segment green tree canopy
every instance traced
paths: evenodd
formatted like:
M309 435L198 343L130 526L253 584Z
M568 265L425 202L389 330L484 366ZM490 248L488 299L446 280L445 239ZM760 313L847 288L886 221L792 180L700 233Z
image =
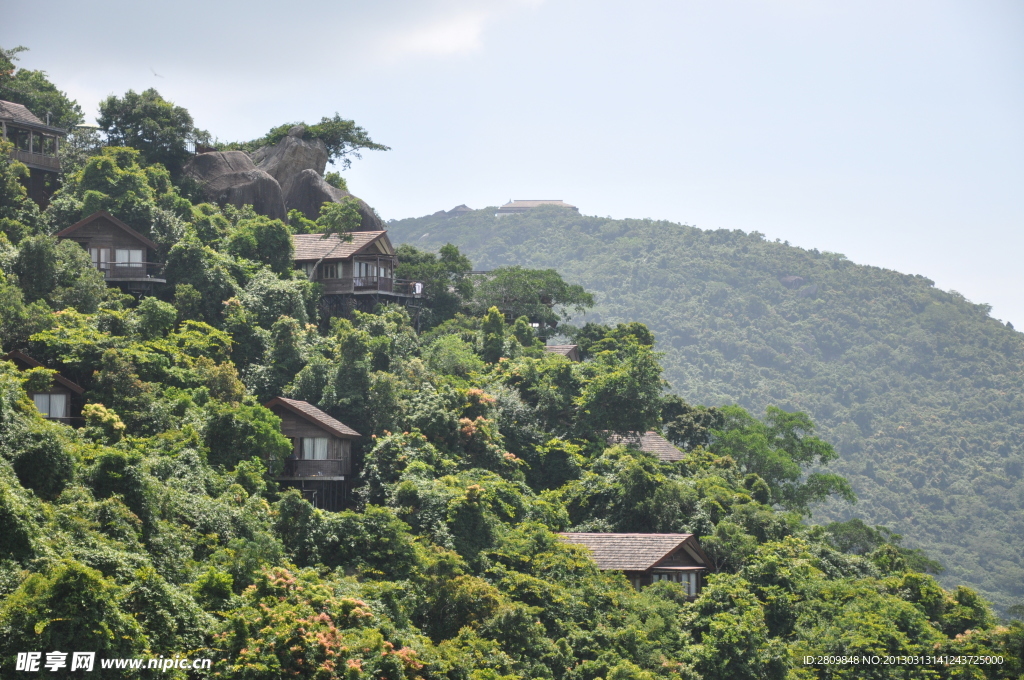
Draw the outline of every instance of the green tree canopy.
M176 178L190 155L186 142L197 140L209 142L209 134L195 127L193 119L187 110L164 99L157 90L151 88L140 93L130 90L121 97L111 95L100 103L100 114L97 120L98 126L106 133L109 145L130 147L139 151L144 164L163 164Z
M785 508L807 513L811 503L823 500L834 494L853 502L855 497L849 483L839 475L817 472L806 474L806 468L827 464L839 456L830 444L814 436L814 425L805 413L788 413L776 407L768 407L766 421L759 421L740 407L731 406L720 409L724 420L724 427L714 433L713 448L717 453L732 456L745 472L757 475L768 484L772 492L772 500Z
M481 310L494 306L510 317L526 316L534 323L552 327L569 315L569 309L578 313L594 305L593 296L578 285L566 283L555 269L533 270L517 266L509 266L500 268L479 277L474 294L473 306Z
M425 327L432 327L452 318L459 312L463 305L471 300L473 293L473 286L468 274L472 268L470 261L459 250L456 246L449 244L442 246L437 254L418 249L408 244L402 244L397 248L396 255L399 263L395 275L400 278L422 282L424 286L424 293L430 302L429 311L429 318L425 319Z
M254 218L241 220L230 233L226 241L225 248L227 252L233 255L269 265L274 272L280 274L291 270L293 250L290 230L283 222L263 216L258 216Z

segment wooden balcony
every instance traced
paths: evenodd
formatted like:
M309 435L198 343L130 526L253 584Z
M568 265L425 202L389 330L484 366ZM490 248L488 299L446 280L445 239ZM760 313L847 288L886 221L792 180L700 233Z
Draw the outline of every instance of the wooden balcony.
M421 297L423 287L421 282L372 276L368 277L340 278L336 279L320 279L316 281L323 286L323 292L328 295L345 294L382 294L412 297Z
M106 280L114 282L123 281L138 281L160 283L166 282L162 277L164 264L158 263L141 262L127 263L105 262L97 266L103 273Z
M286 480L307 479L345 479L345 460L341 459L311 460L305 460L287 459L282 474L278 479Z
M15 149L11 153L12 158L25 164L31 168L40 169L54 172L58 172L60 168L59 160L56 156L37 153Z

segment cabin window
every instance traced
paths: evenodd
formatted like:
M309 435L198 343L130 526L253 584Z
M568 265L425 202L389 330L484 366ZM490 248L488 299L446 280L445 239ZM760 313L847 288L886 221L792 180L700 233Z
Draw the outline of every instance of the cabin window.
M134 268L142 266L143 258L143 251L140 249L116 249L115 253L116 259L116 263L120 268L125 266Z
M683 581L683 574L679 573L656 573L652 575L652 582L665 581L670 581L679 583Z
M106 248L90 248L89 250L91 259L94 267L101 270L106 270L109 268L110 250Z
M321 278L326 279L338 279L338 263L324 263L322 266L322 274Z
M380 269L375 262L357 261L354 264L354 277L375 277L381 275Z
M687 571L685 572L661 573L654 573L652 576L652 582L664 581L668 581L682 584L686 590L688 595L693 596L697 595L698 582L699 576L697 571Z
M67 395L63 394L33 394L33 400L38 411L47 418L67 418Z
M328 437L301 437L302 458L306 460L326 460L328 457Z

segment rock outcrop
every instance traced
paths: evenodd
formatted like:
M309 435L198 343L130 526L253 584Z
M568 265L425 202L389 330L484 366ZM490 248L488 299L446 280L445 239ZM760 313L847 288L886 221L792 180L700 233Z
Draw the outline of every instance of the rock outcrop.
M318 139L304 140L302 136L306 128L300 124L290 129L288 135L274 145L262 147L253 153L252 160L257 168L268 173L278 181L285 196L289 195L293 184L301 173L306 170L314 170L320 177L324 174L328 158L328 153L324 142Z
M779 280L782 285L788 288L797 289L804 285L805 279L802 277L794 275L789 275L780 278Z
M257 213L276 219L286 219L288 210L299 209L307 218L315 220L319 215L322 204L326 202L341 202L350 197L356 199L362 220L358 231L382 231L386 227L371 207L348 192L330 185L323 178L328 156L324 143L320 140L303 140L304 125L292 127L286 137L276 144L258 149L251 157L243 151L211 152L197 154L185 167L184 173L200 183L204 199L221 205L230 204L240 207L251 203Z
M184 167L184 174L199 182L204 199L222 206L228 204L239 207L250 203L257 213L276 219L285 219L287 215L282 189L277 180L265 171L258 169L247 154L241 151L209 152L198 154Z
M362 218L358 231L375 231L384 230L385 226L377 215L365 202L346 191L330 185L314 169L307 169L300 172L290 184L290 190L286 196L286 204L289 210L298 209L309 219L316 219L319 215L322 204L326 202L341 202L350 197L354 198L358 203L357 208Z

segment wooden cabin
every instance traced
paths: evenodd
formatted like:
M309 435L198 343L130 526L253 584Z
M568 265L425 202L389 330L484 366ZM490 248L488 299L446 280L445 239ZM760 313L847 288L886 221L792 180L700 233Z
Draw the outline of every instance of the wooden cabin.
M663 462L676 462L684 459L685 453L677 448L661 435L653 431L648 431L643 433L637 432L613 433L606 433L608 445L624 445L653 455Z
M422 298L424 286L420 282L395 279L394 273L398 263L394 248L385 231L359 231L351 233L351 241L344 241L338 235L304 234L292 236L295 266L305 272L307 278L322 284L324 309L329 315L344 314L355 308L370 312L378 302L397 302L408 306L410 301Z
M47 419L56 420L69 424L80 415L82 405L81 398L84 393L84 389L76 383L57 373L49 389L45 392L28 392L28 396L32 399L37 409ZM4 360L11 361L21 370L43 367L41 363L23 352L13 351L1 357Z
M28 196L44 210L47 206L50 198L57 187L60 168L58 153L61 143L67 134L65 130L51 126L36 116L23 105L6 101L0 101L0 133L4 139L14 144L14 148L11 152L12 158L23 163L29 168L30 173L27 183Z
M578 345L573 344L569 345L545 345L545 351L567 357L570 361L577 362L581 361Z
M155 284L166 283L165 279L161 278L163 265L154 263L157 245L152 241L106 211L99 211L55 234L60 239L68 239L80 244L90 255L93 265L103 273L106 280L124 288L129 292L152 293Z
M282 431L293 443L292 454L286 459L283 472L276 480L284 485L299 489L305 498L317 508L335 511L343 509L348 504L352 470L352 441L360 437L359 433L305 401L276 397L264 405L282 420Z
M583 546L589 550L594 561L601 570L622 571L637 590L659 581L668 581L682 584L690 599L695 599L703 587L704 575L708 572L711 562L703 551L696 536L692 534L584 533L560 533L560 537L567 542Z

